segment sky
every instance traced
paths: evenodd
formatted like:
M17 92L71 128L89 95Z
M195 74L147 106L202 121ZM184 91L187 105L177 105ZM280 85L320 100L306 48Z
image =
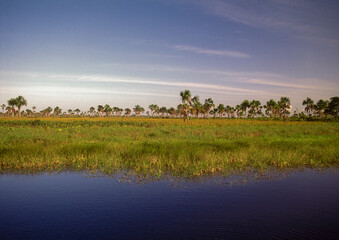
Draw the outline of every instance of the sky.
M301 103L308 96L316 101L339 95L339 1L333 0L132 0L0 0L0 104L7 103L8 99L22 95L28 100L28 109L35 105L38 110L58 106L65 110L79 108L83 111L88 111L89 107L106 104L123 108L132 107L138 104L146 108L151 104L168 107L180 104L179 92L189 88L193 96L199 95L201 100L211 97L214 103L235 106L245 100L260 100L263 105L270 99L278 100L282 96L290 97L293 110L301 111L303 107Z

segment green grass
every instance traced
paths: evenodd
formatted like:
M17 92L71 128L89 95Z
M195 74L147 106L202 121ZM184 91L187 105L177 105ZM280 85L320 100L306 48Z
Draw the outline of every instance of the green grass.
M318 168L339 167L339 122L295 122L224 119L192 120L189 124L185 124L181 119L137 119L133 118L99 119L25 119L21 120L5 118L0 120L0 172L5 173L19 172L28 173L47 171L79 170L98 171L108 174L125 171L148 177L162 177L168 175L179 177L192 177L219 174L229 174L239 171L264 171L270 169Z

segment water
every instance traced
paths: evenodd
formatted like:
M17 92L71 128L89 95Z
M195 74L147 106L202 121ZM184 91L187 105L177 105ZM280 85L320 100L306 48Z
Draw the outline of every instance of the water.
M116 178L102 177L89 177L80 173L66 173L50 175L0 175L0 239L339 239L339 174L337 170L321 173L311 170L295 172L282 179L265 180L243 184L228 185L211 181L194 183L174 183L168 180L143 184L118 182Z

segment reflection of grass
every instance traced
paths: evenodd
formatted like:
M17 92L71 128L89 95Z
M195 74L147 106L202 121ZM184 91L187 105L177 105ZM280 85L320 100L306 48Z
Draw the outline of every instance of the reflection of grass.
M137 174L159 177L168 174L176 176L190 177L222 173L226 174L238 171L253 169L264 171L269 168L286 169L305 167L324 167L339 166L339 122L295 122L225 119L193 120L188 124L179 119L114 118L68 119L56 119L50 118L34 120L30 119L16 120L7 118L0 120L0 172L16 172L58 171L68 169L101 171L105 173L110 173L122 170L132 171Z

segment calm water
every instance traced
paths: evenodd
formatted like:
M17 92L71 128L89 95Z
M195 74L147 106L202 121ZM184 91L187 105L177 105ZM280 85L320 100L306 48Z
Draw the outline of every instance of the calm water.
M89 177L80 173L67 173L51 175L0 175L0 239L254 239L339 239L339 170L322 173L308 170L306 171L293 173L282 179L268 180L232 185L209 182L172 184L169 180L145 184L123 183L109 177Z

